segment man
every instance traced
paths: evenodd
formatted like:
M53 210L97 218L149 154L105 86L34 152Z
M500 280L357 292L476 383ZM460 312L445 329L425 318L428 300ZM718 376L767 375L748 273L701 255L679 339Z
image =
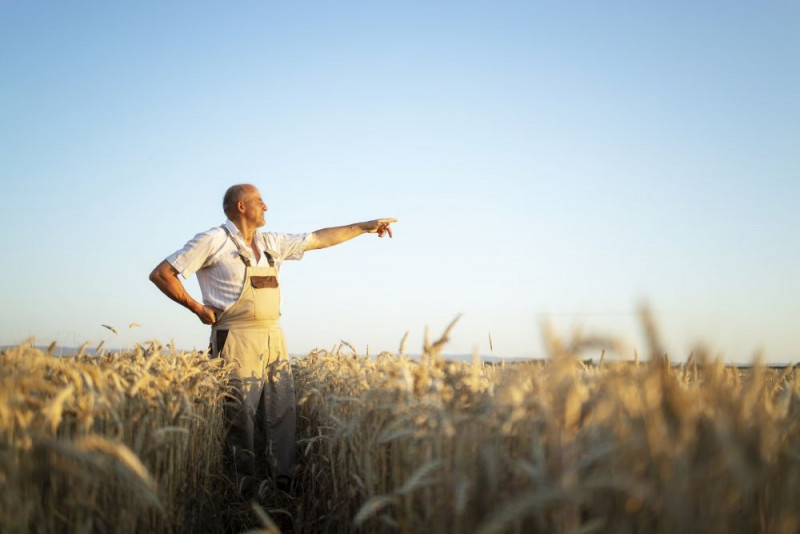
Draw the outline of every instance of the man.
M318 230L307 234L260 233L257 229L264 226L267 208L257 188L248 183L231 186L224 195L223 208L228 220L223 225L198 234L181 249L166 258L150 273L150 280L167 296L195 313L203 323L211 325L211 353L234 364L230 377L237 399L226 406L226 458L232 479L241 494L252 494L265 467L280 489L288 490L294 474L295 428L295 398L285 339L278 322L280 311L280 292L278 272L284 260L300 260L305 251L333 246L365 233L392 236L390 224L397 219L387 218ZM197 272L203 303L198 302L188 294L178 276L188 277Z

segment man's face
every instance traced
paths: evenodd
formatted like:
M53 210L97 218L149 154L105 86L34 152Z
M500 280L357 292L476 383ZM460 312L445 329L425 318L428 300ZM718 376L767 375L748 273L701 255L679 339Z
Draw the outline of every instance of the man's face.
M243 201L240 202L240 207L243 203L244 207L243 217L252 225L259 227L264 226L265 222L265 218L264 215L268 208L262 199L260 193L254 186L248 193Z

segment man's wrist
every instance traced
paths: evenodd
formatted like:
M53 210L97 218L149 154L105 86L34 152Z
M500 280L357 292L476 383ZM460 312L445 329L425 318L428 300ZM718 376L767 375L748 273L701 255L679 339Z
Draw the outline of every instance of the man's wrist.
M187 308L191 311L197 315L200 315L204 308L204 306L198 302L192 299L191 298L187 304Z

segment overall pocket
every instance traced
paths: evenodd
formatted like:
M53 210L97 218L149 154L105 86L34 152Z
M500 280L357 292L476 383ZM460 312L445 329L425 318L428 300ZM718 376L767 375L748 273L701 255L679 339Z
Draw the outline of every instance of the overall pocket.
M250 279L253 291L254 316L255 320L277 320L280 315L280 291L277 276L252 276Z

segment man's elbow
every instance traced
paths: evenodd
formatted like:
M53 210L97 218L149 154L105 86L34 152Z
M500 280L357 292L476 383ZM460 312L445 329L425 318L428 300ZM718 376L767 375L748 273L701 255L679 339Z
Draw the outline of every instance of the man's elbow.
M164 285L164 283L163 279L160 275L157 270L153 270L149 275L149 279L154 285L160 289L162 289Z
M165 280L165 272L172 266L165 261L163 261L153 269L149 275L149 280L156 285L160 287L162 286Z

